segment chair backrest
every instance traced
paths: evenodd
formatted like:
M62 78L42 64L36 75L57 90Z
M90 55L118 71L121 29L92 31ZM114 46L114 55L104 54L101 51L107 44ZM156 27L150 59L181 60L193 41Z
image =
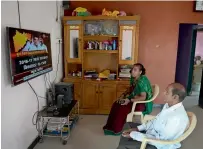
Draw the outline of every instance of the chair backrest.
M183 141L185 139L192 133L195 128L197 123L197 119L194 113L190 112L187 112L189 119L190 123L189 121L189 125L188 127L185 131L183 135L178 138L177 139L168 141L168 140L166 141L165 139L164 141L160 140L159 139L160 143L165 144L174 144L179 143Z
M174 143L174 141L178 143L182 141L186 138L192 133L195 128L197 123L197 119L195 114L191 112L187 112L189 120L190 121L189 124L188 128L187 128L182 136L173 141Z
M152 85L152 89L153 95L151 99L146 102L150 102L154 100L155 100L159 93L159 86L157 84L153 84L155 85Z

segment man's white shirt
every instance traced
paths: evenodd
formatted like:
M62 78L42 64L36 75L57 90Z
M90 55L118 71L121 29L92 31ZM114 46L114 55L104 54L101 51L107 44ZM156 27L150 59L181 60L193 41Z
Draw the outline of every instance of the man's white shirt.
M182 135L188 126L189 124L189 119L184 107L181 102L175 105L170 107L169 108L168 104L165 104L161 112L152 120L146 123L139 126L138 125L138 130L141 131L146 131L146 134L141 133L136 131L132 131L130 134L130 137L135 140L140 141L142 141L144 137L148 138L164 140L172 140L176 139ZM152 145L153 145L158 149L176 149L181 147L181 145L180 143L176 144L168 145L159 144L151 142L148 143Z

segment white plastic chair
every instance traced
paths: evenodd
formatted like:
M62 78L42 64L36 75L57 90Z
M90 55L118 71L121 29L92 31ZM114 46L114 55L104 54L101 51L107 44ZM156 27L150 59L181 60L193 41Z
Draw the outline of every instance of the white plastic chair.
M156 83L155 85L152 85L153 95L153 97L149 100L145 101L141 101L133 102L133 104L132 108L131 113L130 112L127 116L127 120L125 121L130 122L134 121L133 120L133 116L135 115L139 115L141 118L141 123L143 123L143 113L141 112L135 112L135 110L136 104L140 103L144 103L153 102L151 101L155 100L159 93L159 87Z
M190 112L187 112L190 122L189 126L188 127L182 136L174 140L168 141L164 140L160 140L154 139L144 138L144 140L142 142L140 149L145 149L148 142L152 142L155 143L168 145L169 144L174 144L182 142L184 140L192 133L196 126L197 120L197 119L194 113ZM147 115L145 116L144 117L143 122L147 122L149 120L153 120L151 119L155 118L155 116Z

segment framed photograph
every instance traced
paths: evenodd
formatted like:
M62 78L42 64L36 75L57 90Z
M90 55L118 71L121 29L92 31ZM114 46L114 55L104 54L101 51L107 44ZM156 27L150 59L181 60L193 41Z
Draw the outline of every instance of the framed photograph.
M196 0L194 3L194 11L197 12L203 12L203 0Z

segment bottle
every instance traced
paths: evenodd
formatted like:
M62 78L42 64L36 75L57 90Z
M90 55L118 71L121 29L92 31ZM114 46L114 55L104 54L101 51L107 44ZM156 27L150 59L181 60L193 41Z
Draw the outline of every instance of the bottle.
M116 40L113 40L113 50L116 50Z

